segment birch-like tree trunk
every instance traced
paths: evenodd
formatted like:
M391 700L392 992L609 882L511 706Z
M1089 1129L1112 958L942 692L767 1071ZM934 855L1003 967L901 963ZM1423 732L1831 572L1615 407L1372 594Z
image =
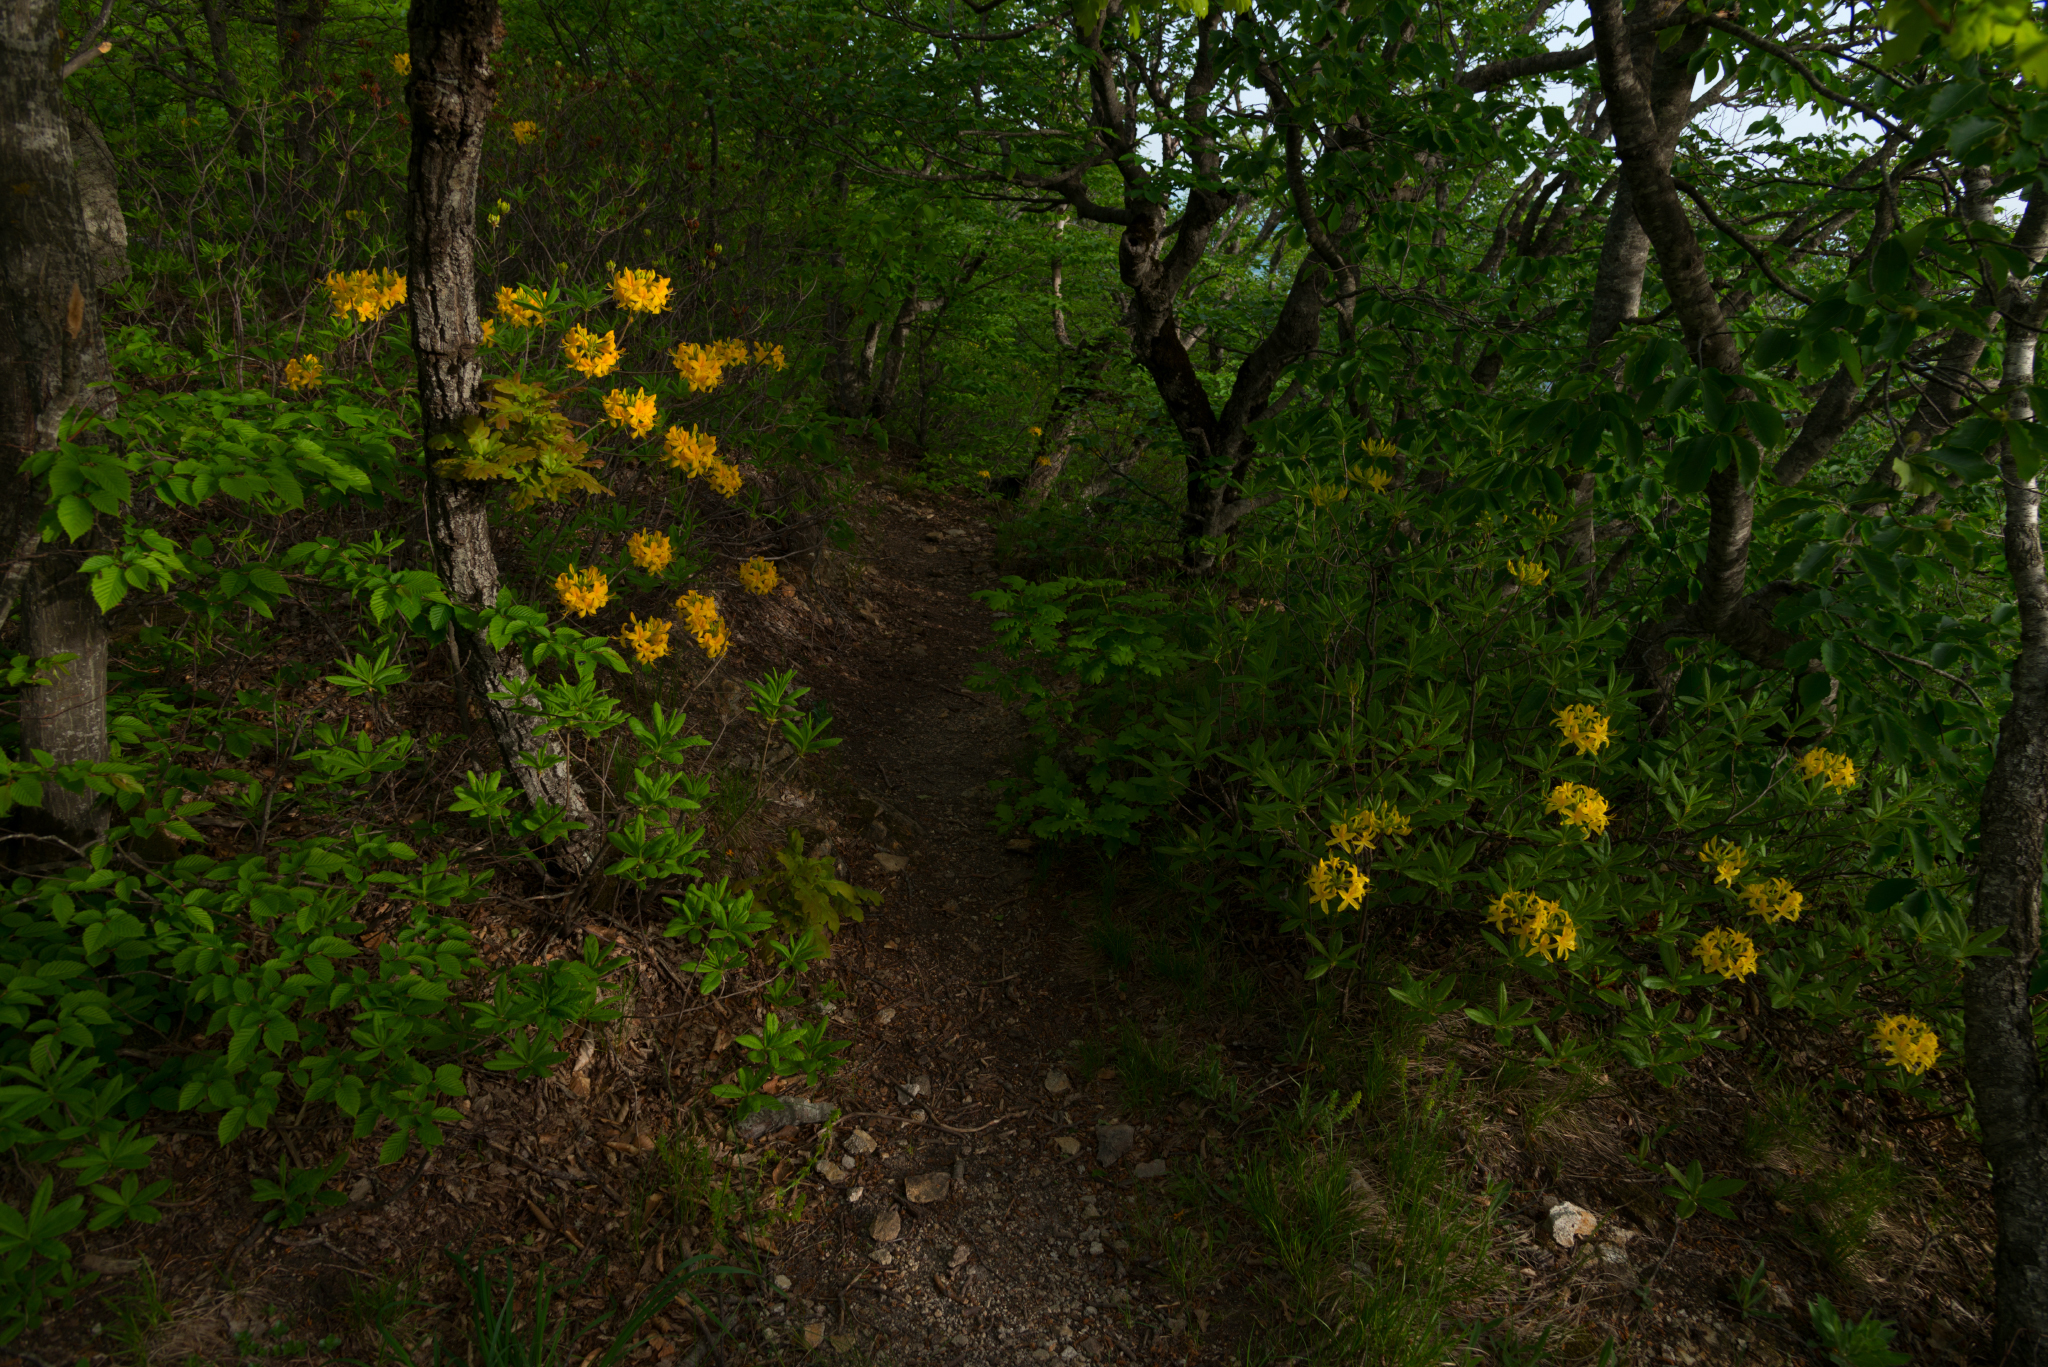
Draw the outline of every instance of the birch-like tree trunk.
M1984 1153L1993 1173L1992 1202L1998 1235L1994 1257L1996 1325L1992 1359L2016 1367L2048 1365L2048 1090L2035 1044L2029 989L2041 946L2040 910L2044 827L2048 822L2048 572L2044 572L2038 479L2021 479L2016 457L2008 448L1999 463L2006 497L2003 541L2021 620L2021 650L2011 673L2012 697L1980 803L1980 847L1971 917L1973 932L2003 931L1997 943L2009 956L1970 959L1964 979L1965 1063ZM2041 325L2048 320L2048 288L2028 302L2016 287L2008 293L2001 386L2008 419L2026 422L2032 415L2030 395Z
M412 73L407 88L412 138L409 172L408 300L417 365L424 442L461 430L463 421L479 412L481 330L474 285L475 197L486 123L495 96L491 58L503 41L503 22L496 0L414 0L408 16ZM548 747L531 719L496 696L517 692L527 679L521 660L493 649L483 630L456 631L464 678L491 731L504 763L535 807L552 806L585 826L559 844L555 855L578 873L593 865L603 834L564 758L543 766L530 762ZM428 463L428 525L439 572L452 603L473 613L495 605L501 581L490 536L487 485L440 477Z

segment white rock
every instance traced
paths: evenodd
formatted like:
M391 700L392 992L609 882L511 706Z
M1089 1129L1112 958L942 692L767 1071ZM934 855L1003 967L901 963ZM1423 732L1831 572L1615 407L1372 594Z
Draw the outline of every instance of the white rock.
M1561 1248L1572 1248L1578 1238L1591 1236L1599 1226L1598 1216L1566 1201L1551 1208L1546 1218L1546 1228L1552 1240Z
M1047 1091L1054 1094L1059 1094L1069 1091L1071 1085L1065 1073L1058 1069L1052 1069L1045 1075L1044 1086Z

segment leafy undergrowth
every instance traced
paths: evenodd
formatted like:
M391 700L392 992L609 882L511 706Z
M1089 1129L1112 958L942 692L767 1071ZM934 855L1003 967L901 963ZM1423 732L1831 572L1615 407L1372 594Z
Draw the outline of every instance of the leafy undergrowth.
M1185 1137L1201 1163L1146 1191L1136 1240L1163 1299L1180 1302L1201 1339L1245 1363L1605 1363L1646 1361L1847 1364L1964 1361L1987 1342L1990 1233L1985 1168L1948 1114L1907 1114L1855 1089L1854 1038L1822 1038L1756 1003L1740 1017L1741 1050L1703 1063L1683 1085L1661 1088L1643 1073L1549 1067L1527 1030L1505 1040L1465 1011L1428 1019L1371 990L1299 983L1254 944L1186 941L1148 928L1169 924L1161 899L1126 899L1083 930L1106 981L1128 992L1129 1024L1077 1051L1077 1070L1112 1068L1132 1111ZM1494 1001L1499 969L1437 948L1440 968L1461 973L1465 996ZM1594 1215L1598 1227L1566 1250L1553 1239L1551 1210L1566 1201ZM1399 981L1384 961L1360 977Z

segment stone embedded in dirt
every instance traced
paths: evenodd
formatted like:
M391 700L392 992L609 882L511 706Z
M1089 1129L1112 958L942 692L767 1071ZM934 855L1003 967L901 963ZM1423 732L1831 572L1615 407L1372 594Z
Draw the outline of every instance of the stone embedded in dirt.
M847 1200L849 1204L854 1204L859 1202L862 1198L864 1194L864 1186L854 1186L848 1193Z
M1097 1133L1098 1140L1097 1161L1105 1167L1113 1165L1129 1153L1135 1143L1135 1131L1132 1126L1123 1124L1098 1126Z
M842 1146L849 1154L864 1155L873 1152L877 1146L872 1136L865 1129L856 1128L842 1142Z
M921 1075L898 1085L899 1096L906 1105L920 1098L932 1094L928 1076Z
M1167 1164L1165 1160L1160 1159L1147 1162L1139 1163L1133 1170L1135 1176L1141 1179L1147 1179L1163 1177L1167 1174Z
M905 1178L904 1190L907 1198L914 1203L927 1204L943 1200L951 1184L951 1174L944 1171L935 1171Z
M971 1251L968 1245L963 1242L955 1246L949 1262L949 1268L957 1268L965 1264L971 1256Z
M885 841L888 836L888 828L886 822L877 817L866 827L865 832L867 839L874 843L879 844Z
M1028 838L1014 838L1006 841L1006 850L1021 852L1027 852L1033 849L1035 842Z
M885 871L891 873L899 873L907 866L908 860L906 856L886 851L876 851L874 857L879 866Z
M1079 1153L1082 1144L1078 1139L1067 1136L1062 1136L1055 1139L1055 1142L1065 1156L1072 1157Z
M1054 1094L1061 1094L1070 1090L1071 1085L1067 1076L1064 1072L1058 1069L1052 1069L1045 1075L1044 1086L1047 1091Z
M1568 1202L1551 1207L1544 1222L1551 1239L1561 1248L1572 1248L1578 1238L1591 1236L1598 1227L1598 1216Z
M880 1009L875 1016L876 1023L882 1025L890 1023L895 1017L897 1013L894 1007Z
M806 1349L816 1349L823 1343L825 1335L825 1324L821 1322L815 1322L804 1326L802 1333L802 1340Z
M887 1243L895 1241L901 1233L901 1212L892 1205L876 1216L870 1227L871 1238L878 1243Z
M798 1098L783 1098L775 1104L754 1112L740 1122L735 1132L743 1139L753 1140L782 1129L797 1125L813 1125L828 1122L836 1112L836 1108L827 1103Z
M372 1179L367 1176L362 1176L352 1185L348 1195L349 1203L361 1203L370 1199L373 1188Z

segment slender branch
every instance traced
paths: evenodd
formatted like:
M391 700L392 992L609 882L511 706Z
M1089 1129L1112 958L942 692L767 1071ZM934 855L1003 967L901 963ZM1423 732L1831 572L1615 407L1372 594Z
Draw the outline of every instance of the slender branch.
M1690 200L1715 227L1738 244L1756 263L1772 283L1781 291L1809 305L1815 302L1811 296L1788 283L1779 276L1762 251L1736 228L1725 221L1706 201L1692 184L1674 177L1672 184Z
M1744 44L1774 57L1792 67L1818 95L1855 111L1880 126L1890 135L1899 135L1901 131L1898 125L1868 104L1835 90L1823 82L1815 72L1789 49L1726 19L1708 15L1698 20L1711 28L1728 34Z

